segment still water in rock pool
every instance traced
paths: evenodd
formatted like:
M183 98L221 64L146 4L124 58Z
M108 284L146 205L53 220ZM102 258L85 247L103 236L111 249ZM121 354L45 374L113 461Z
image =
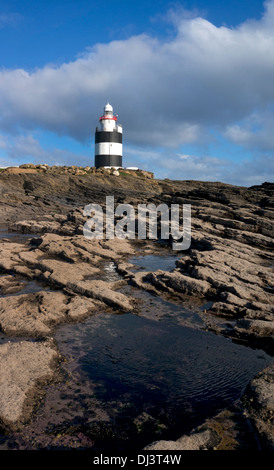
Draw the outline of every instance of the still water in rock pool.
M239 399L248 383L256 374L273 361L264 351L250 348L206 330L202 315L183 309L180 305L129 286L125 286L120 289L138 300L138 312L118 313L110 309L93 314L83 322L59 326L54 335L58 349L65 360L61 365L67 379L46 388L46 396L36 416L23 432L9 437L0 436L0 449L12 447L24 449L89 447L97 449L138 450L156 440L178 438ZM135 270L174 269L176 257L169 254L167 258L151 255L130 260L136 266ZM117 273L113 261L104 265L105 277L109 282L121 279ZM30 285L28 289L37 289Z
M90 381L97 406L105 413L108 432L104 434L101 427L98 436L94 435L95 443L98 447L107 448L118 445L122 448L140 448L154 440L163 439L176 439L222 409L230 405L240 397L251 378L268 364L270 359L266 353L234 343L229 339L211 333L170 322L167 317L157 321L130 313L124 314L103 313L92 317L83 324L61 327L56 337L61 353L71 358L72 363L76 364L83 382Z
M178 258L179 257L174 254L169 253L164 255L156 255L152 254L144 256L138 256L130 259L130 263L136 266L131 271L141 270L154 271L161 269L167 271L171 271L176 267L175 263Z

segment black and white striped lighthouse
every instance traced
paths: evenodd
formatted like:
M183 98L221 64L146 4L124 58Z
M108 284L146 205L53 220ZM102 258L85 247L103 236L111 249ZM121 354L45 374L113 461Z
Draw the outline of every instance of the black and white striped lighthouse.
M113 116L113 107L108 103L104 109L104 115L100 117L100 128L96 127L95 136L95 168L104 167L113 167L117 168L122 167L122 126L119 124L117 124L117 116Z

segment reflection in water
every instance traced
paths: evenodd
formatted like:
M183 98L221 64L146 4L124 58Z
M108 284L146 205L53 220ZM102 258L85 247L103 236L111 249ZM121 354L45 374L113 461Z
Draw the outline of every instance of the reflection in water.
M28 432L14 438L0 437L0 447L19 445L23 448L33 448L56 445L72 447L79 445L101 448L128 449L141 449L155 439L175 439L191 430L206 419L239 399L247 384L256 373L264 368L272 361L265 352L251 349L235 343L228 339L203 330L204 324L200 314L185 310L182 306L128 286L122 288L124 293L135 296L138 301L138 314L96 313L83 323L62 325L58 328L55 337L59 351L68 360L61 366L68 372L67 382L49 388L43 409L29 426ZM163 256L149 255L128 260L135 266L132 271L144 270L153 271L158 269L171 270L175 268L176 254ZM104 279L110 282L122 279L112 262L103 262ZM35 292L42 287L38 282L30 281L21 284L14 294ZM25 434L34 436L32 445L25 441ZM15 241L28 239L29 235L14 236ZM2 231L0 237L12 236ZM7 339L0 334L0 344Z
M94 388L94 396L102 409L106 412L112 425L113 439L118 437L123 440L123 445L134 448L137 444L144 445L156 439L175 439L187 432L210 416L239 399L249 381L257 372L265 367L270 359L266 353L256 351L234 343L229 339L207 332L170 323L167 318L159 322L129 313L121 315L109 314L101 314L91 318L84 323L74 326L72 333L70 325L59 329L57 339L62 353L73 358L80 368L83 381L90 380ZM104 442L104 446L111 446L110 442Z
M176 268L175 263L178 259L178 255L173 254L159 255L155 255L151 254L151 255L142 256L138 257L133 257L128 261L137 267L132 269L133 272L138 270L151 271L161 270L170 271Z
M15 296L26 294L32 294L37 292L48 291L50 290L49 286L41 282L29 280L26 281L24 278L22 281L20 277L14 279L14 288L11 282L11 288L8 290L3 289L1 285L1 275L0 277L0 297Z
M11 242L16 243L24 243L33 238L36 238L40 236L36 234L27 233L13 232L8 232L6 227L1 227L0 225L0 239L6 239Z

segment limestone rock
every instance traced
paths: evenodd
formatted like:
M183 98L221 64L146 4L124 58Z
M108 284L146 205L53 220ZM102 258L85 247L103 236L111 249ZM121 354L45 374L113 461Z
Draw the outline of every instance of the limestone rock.
M60 292L52 292L42 291L34 294L24 294L13 296L0 298L0 322L1 330L6 334L10 336L23 336L44 337L50 334L53 326L66 320L66 309L67 296Z
M245 318L246 319L241 319L237 321L235 328L236 333L251 335L257 337L266 337L272 338L274 345L274 321L269 321Z
M209 430L204 430L206 431L197 432L189 435L183 436L175 441L169 441L163 440L157 441L145 447L144 450L148 451L153 450L175 450L179 451L192 450L208 450L213 449L216 444L216 437L215 433Z
M243 397L243 402L246 408L249 418L256 429L256 431L260 437L261 445L263 449L274 450L274 367L272 365L258 374L250 383L247 388Z
M0 419L5 423L13 425L29 416L32 408L28 402L30 395L34 396L39 384L48 380L52 379L54 372L54 363L58 358L58 354L54 348L48 343L30 342L25 341L21 342L0 344Z

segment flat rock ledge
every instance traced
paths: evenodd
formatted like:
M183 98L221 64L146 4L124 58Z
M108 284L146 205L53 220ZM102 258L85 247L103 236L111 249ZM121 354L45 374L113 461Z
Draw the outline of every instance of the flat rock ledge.
M4 298L0 298L0 325L3 332L8 336L25 336L37 338L44 338L52 334L53 328L59 324L64 322L81 320L100 308L100 303L85 297L73 296L68 296L61 292L40 291L32 294L20 294Z
M0 421L16 426L31 413L31 400L41 385L54 377L54 363L59 357L49 339L55 325L66 320L79 320L104 306L126 311L134 308L134 299L119 292L119 283L101 281L101 261L116 263L125 282L160 295L164 292L177 295L185 302L189 298L203 309L203 318L209 329L226 334L225 330L218 331L218 319L231 320L229 334L245 339L248 345L254 340L273 349L274 295L273 249L274 185L269 183L249 188L235 187L218 183L141 179L127 175L119 178L103 175L60 175L42 174L16 174L6 173L1 175L1 221L9 226L9 230L26 234L37 234L36 243L13 243L12 239L2 239L0 245L1 295L17 294L7 302L3 296L0 300L0 327L7 336L25 335L42 338L41 342L14 340L0 346ZM192 234L191 248L177 261L176 270L135 273L124 262L127 255L136 253L128 241L91 242L83 238L83 225L86 221L82 209L87 202L103 203L108 192L115 195L117 202L134 204L149 202L175 204L191 204ZM269 368L253 379L247 388L243 400L247 417L263 442L261 446L273 449L273 369ZM146 449L229 449L237 447L233 417L223 416L174 441L160 441L150 444ZM26 279L43 283L55 292L36 292L32 294L22 294Z
M259 373L249 384L243 397L243 402L246 409L246 415L250 420L260 438L262 448L266 448L274 451L274 364Z
M59 356L53 345L50 341L42 343L34 342L23 341L19 342L10 342L0 345L0 419L4 425L8 425L12 427L21 423L28 419L31 413L33 405L29 406L31 401L39 396L39 388L44 385L47 381L52 380L55 372L55 365Z
M32 243L14 243L0 239L0 269L5 273L0 280L1 295L0 302L0 327L7 336L31 336L37 338L44 338L51 334L57 325L69 321L80 321L104 308L110 308L122 311L131 311L135 305L135 300L119 291L119 287L126 282L122 280L108 281L100 279L103 275L102 266L104 262L109 266L115 260L123 257L125 253L135 252L128 243L116 239L105 243L87 241L83 236L68 236L53 234L45 234L35 239ZM24 293L24 289L30 280L33 284L36 292Z
M199 233L193 231L193 247L180 259L176 263L176 268L171 272L161 270L131 274L131 282L138 287L157 293L167 292L172 295L179 296L184 303L188 297L195 300L202 310L209 329L215 330L216 326L214 319L222 318L233 321L233 326L229 331L221 331L242 339L264 345L271 350L274 345L274 293L273 289L274 281L273 265L271 259L273 253L245 245L235 240L222 239L218 236L209 234L206 239ZM129 269L122 265L120 271L130 275ZM196 248L199 244L200 248Z
M145 447L144 450L176 450L180 451L189 450L204 450L213 449L218 441L215 433L209 430L207 430L200 432L194 432L193 434L184 436L175 441L171 441L165 440L157 441Z

